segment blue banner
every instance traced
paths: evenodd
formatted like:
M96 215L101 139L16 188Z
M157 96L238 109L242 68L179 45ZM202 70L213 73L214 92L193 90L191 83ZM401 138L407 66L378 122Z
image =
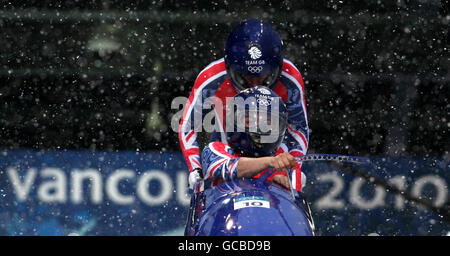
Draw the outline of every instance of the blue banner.
M190 198L187 186L187 170L181 152L136 152L46 151L17 150L13 151L0 151L0 235L183 235ZM324 162L304 162L302 169L307 177L304 193L311 206L317 235L446 235L450 230L450 224L434 212L391 192ZM449 161L428 158L424 159L406 158L386 159L378 157L373 159L374 166L357 166L367 172L387 180L392 185L408 191L414 196L430 201L437 207L442 207L449 203L448 186L450 180Z
M158 235L178 229L184 226L190 199L188 195L186 167L181 155L177 153L102 152L54 151L50 152L28 151L3 151L0 156L0 196L1 200L0 213L0 232L4 235Z
M356 176L352 173L336 167L329 163L321 162L305 162L302 168L307 177L307 183L303 190L306 197L310 202L316 226L316 232L320 235L395 235L399 236L420 235L450 235L450 220L444 218L433 211L415 202L409 201L400 195L389 191L383 186L375 185L370 181ZM394 158L372 157L370 165L355 165L355 167L374 177L382 178L391 186L409 193L414 197L430 202L436 207L442 208L447 206L447 211L450 210L448 206L449 200L450 162L440 159L422 159L406 157L400 158Z

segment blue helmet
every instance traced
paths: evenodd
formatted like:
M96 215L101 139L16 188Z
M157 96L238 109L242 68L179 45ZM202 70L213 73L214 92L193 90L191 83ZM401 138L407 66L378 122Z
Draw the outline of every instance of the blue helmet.
M253 157L257 157L274 155L279 147L284 137L286 129L288 116L286 106L280 97L270 89L264 86L257 86L243 90L233 97L226 110L226 135L228 144L237 152L244 156Z
M283 61L282 53L283 51L283 44L279 34L275 31L271 25L258 19L250 19L242 22L232 30L227 39L225 47L225 60L227 71L234 85L240 89L244 89L250 87L244 77L265 77L259 85L263 85L272 88L278 79L281 72Z

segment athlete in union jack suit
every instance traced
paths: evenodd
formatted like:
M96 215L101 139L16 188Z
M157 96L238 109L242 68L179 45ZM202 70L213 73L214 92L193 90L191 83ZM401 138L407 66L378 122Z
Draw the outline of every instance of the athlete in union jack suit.
M225 133L226 122L225 118L225 108L227 101L242 90L259 85L267 86L280 96L286 106L288 114L287 131L283 141L278 148L277 153L287 152L293 156L304 155L307 151L309 138L304 85L302 77L299 71L292 62L283 58L283 43L278 33L267 23L257 19L250 19L241 23L231 31L227 39L225 47L225 57L211 63L199 73L184 109L179 128L179 137L180 145L188 167L190 174L200 174L202 169L201 164L200 152L197 135L197 129L201 128L203 119L207 113L204 107L207 99L214 97L214 110L217 128L212 132L210 140L227 143ZM297 164L296 170L292 175L292 185L297 190L301 191L301 166Z
M201 156L204 179L212 181L212 187L221 182L241 178L256 178L263 181L270 180L290 189L289 181L286 170L296 168L296 159L287 152L277 152L286 133L288 116L286 107L280 97L267 87L257 86L240 91L232 100L227 111L227 122L232 123L226 133L227 144L217 141L209 143L203 150ZM241 97L241 101L235 100Z

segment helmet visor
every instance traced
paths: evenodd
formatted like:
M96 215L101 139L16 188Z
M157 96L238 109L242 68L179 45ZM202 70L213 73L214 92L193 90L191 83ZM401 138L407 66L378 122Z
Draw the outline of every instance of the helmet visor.
M253 140L258 143L273 143L279 140L279 137L284 135L286 127L286 119L275 111L270 111L258 109L258 110L247 109L244 111L236 111L235 119L237 131L240 132L244 132L250 135Z
M271 72L259 75L241 73L230 66L226 69L235 85L242 89L248 88L260 85L271 87L277 81L280 74L281 68L279 67L276 68Z

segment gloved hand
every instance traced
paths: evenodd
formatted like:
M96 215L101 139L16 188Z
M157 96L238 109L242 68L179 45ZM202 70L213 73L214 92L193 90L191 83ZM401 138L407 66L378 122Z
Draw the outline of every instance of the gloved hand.
M195 169L191 172L190 173L188 179L189 187L190 189L194 189L194 185L197 183L201 182L203 179L202 170L200 168L196 168L198 169Z

